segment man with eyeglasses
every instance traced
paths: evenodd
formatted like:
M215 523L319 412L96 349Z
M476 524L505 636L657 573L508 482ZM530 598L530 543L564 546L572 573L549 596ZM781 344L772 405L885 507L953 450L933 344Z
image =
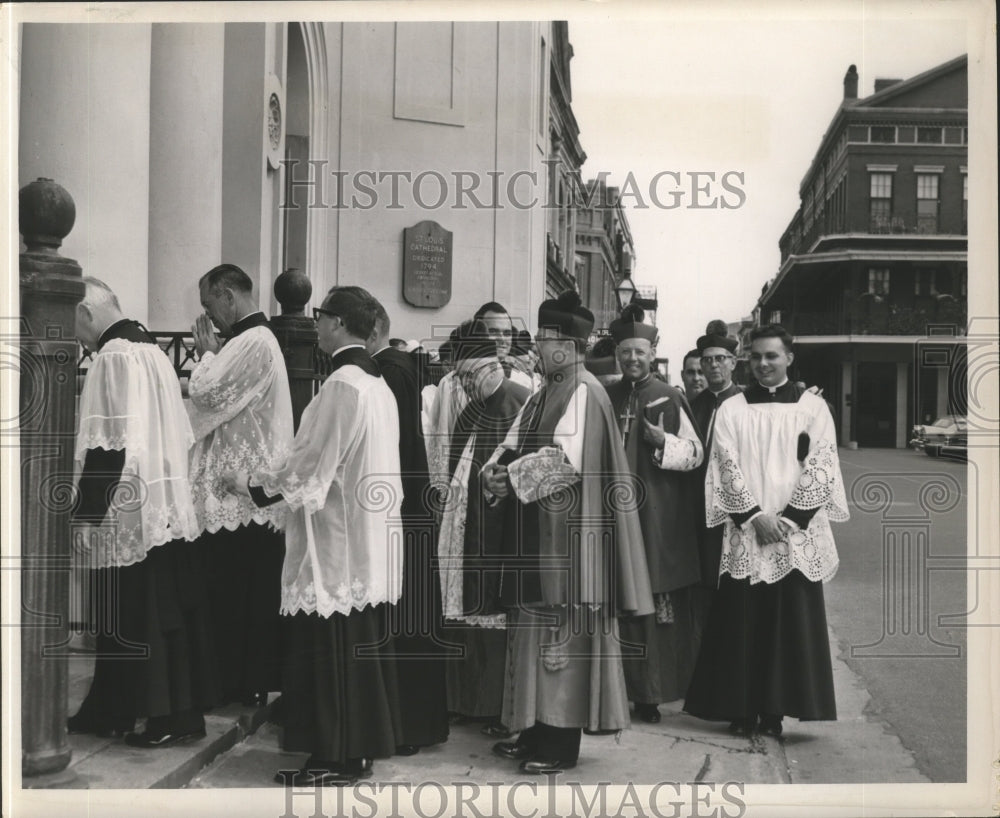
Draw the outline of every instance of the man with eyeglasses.
M732 381L735 365L738 342L728 335L728 326L722 320L713 320L706 326L706 333L697 340L696 347L707 386L691 403L692 413L704 444L704 459L698 471L698 485L703 489L706 466L711 454L714 420L718 409L724 402L743 390ZM717 583L722 540L722 527L707 528L701 519L700 526L700 546L701 582L696 594L696 626L699 633L705 623ZM703 498L699 497L699 509L704 507Z
M687 399L690 405L696 396L704 391L707 385L701 363L701 351L694 349L684 355L681 377Z
M283 666L283 687L285 699L283 750L312 754L300 771L280 770L274 780L289 787L346 786L372 775L372 759L392 756L402 741L397 664L387 640L389 608L401 595L403 545L397 524L403 495L400 477L398 410L394 396L364 346L374 328L378 302L360 286L339 286L330 290L316 311L318 346L332 357L332 371L304 411L288 456L253 474L234 472L225 475L229 489L263 507L282 501L288 508L280 610L287 623L287 649Z
M506 438L481 471L488 501L505 504L504 555L501 602L508 610L509 638L503 724L520 734L516 741L494 745L495 754L521 762L521 772L550 776L577 764L583 727L593 731L620 730L630 725L617 618L621 614L647 615L654 612L633 483L613 411L604 387L582 366L586 344L594 324L594 315L582 305L578 293L568 291L539 305L536 342L546 383L526 401Z

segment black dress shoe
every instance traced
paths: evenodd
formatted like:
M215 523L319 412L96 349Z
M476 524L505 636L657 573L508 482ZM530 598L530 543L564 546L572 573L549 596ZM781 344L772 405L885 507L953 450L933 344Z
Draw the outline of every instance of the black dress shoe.
M266 707L268 702L268 692L258 692L244 696L241 702L243 706L250 707Z
M356 783L360 777L355 773L344 770L300 769L295 771L287 770L280 770L274 777L274 781L287 787L333 787L350 786Z
M490 723L483 726L480 732L486 736L499 739L508 738L512 735L511 731L501 724L497 723Z
M129 746L146 749L163 748L175 745L182 742L201 739L206 737L206 732L204 727L186 732L179 732L159 734L151 734L147 731L141 733L131 732L125 736L125 744Z
M744 718L733 720L729 726L729 732L741 736L748 737L753 735L756 729L756 718Z
M782 720L783 716L765 715L760 716L759 729L760 733L778 738L783 732Z
M519 769L524 773L541 775L558 773L576 766L576 761L566 761L553 759L533 759L524 761L519 765Z
M643 721L652 724L659 723L661 719L660 713L658 709L658 705L650 703L636 703L635 708L636 715Z
M620 732L618 728L612 729L598 729L594 730L587 728L583 728L583 733L592 736L601 736L614 735Z
M493 753L501 757L513 760L521 760L529 758L533 755L533 749L528 745L515 742L497 742L492 748Z
M401 756L411 756L417 754L420 750L420 746L409 744L404 744L396 746L395 754Z

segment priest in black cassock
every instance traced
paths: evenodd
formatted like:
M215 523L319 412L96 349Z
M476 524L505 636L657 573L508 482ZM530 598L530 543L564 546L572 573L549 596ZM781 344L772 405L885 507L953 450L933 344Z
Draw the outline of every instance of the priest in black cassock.
M706 326L706 334L697 339L696 345L707 386L690 403L696 427L702 439L705 451L703 461L697 472L698 497L696 502L698 509L704 508L704 480L711 452L715 416L723 402L742 392L742 388L733 382L738 341L728 335L728 327L722 320L713 320ZM701 583L695 591L696 627L700 634L707 619L718 582L723 529L721 525L708 527L699 510L699 544Z
M713 449L706 479L706 519L710 525L725 524L718 587L684 709L700 718L731 721L730 730L745 735L757 731L780 736L784 715L804 720L834 720L836 709L822 584L837 572L838 556L829 522L849 519L832 417L824 399L788 381L787 370L793 359L792 339L782 327L773 325L755 329L751 335L750 366L757 383L723 403L715 417Z
M698 539L701 495L695 482L695 470L702 463L703 449L683 393L653 376L657 327L643 322L643 309L629 304L608 328L617 345L616 352L623 379L607 387L615 413L630 468L636 478L643 501L638 508L656 612L652 615L621 617L620 626L622 641L642 647L640 656L625 652L623 663L628 694L640 719L653 724L661 721L657 704L677 700L685 695L698 649L692 592L700 577Z
M97 651L93 681L79 712L68 719L68 732L124 738L130 746L151 749L206 737L203 711L217 703L219 693L210 629L203 549L192 542L199 530L187 474L188 448L194 441L174 368L144 327L122 315L116 294L100 280L86 276L84 300L77 306L76 335L94 354L79 400L79 427L74 457L80 470L78 502L74 512L75 556L90 573L97 630ZM133 732L136 717L148 716L143 732Z
M456 420L451 437L449 465L450 479L443 513L438 548L444 614L448 624L444 631L446 641L461 647L462 655L448 660L449 686L455 712L463 717L488 720L482 732L498 736L503 699L505 658L507 650L506 616L499 604L500 574L498 560L502 554L504 513L502 506L487 504L479 472L504 438L529 393L526 387L505 377L494 342L482 320L476 319L462 324L455 333L452 348L455 370L469 401Z
M331 372L303 413L288 458L254 475L236 471L225 476L231 491L250 497L261 507L280 501L288 505L285 557L282 574L281 612L287 619L287 648L283 669L283 750L310 752L306 765L298 771L280 770L276 782L297 787L350 785L373 774L373 759L392 756L401 742L397 665L388 636L389 608L400 600L403 550L399 512L403 494L399 474L399 413L391 391L364 346L374 327L375 299L359 286L332 287L315 314L319 347L332 356Z
M501 600L508 610L509 637L503 721L513 731L521 731L516 741L493 746L496 754L521 762L521 771L533 774L553 774L577 765L582 731L617 731L630 725L617 616L623 613L641 615L654 612L632 479L609 398L603 386L583 366L584 350L595 320L573 291L540 304L536 341L546 382L527 400L506 438L482 471L488 500L506 504Z
M390 608L390 626L400 682L400 700L402 731L396 754L413 756L420 748L446 741L449 732L448 723L444 653L436 636L436 626L441 612L432 563L437 534L433 508L429 496L429 473L421 420L421 396L417 360L411 353L389 346L391 320L380 303L374 317L374 326L367 348L396 401L399 417L399 453L403 494L401 512L404 529L404 557L402 594L398 603Z

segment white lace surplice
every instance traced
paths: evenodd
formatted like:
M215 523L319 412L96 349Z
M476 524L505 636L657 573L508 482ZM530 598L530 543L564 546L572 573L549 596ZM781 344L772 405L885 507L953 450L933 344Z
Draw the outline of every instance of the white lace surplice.
M229 341L217 354L207 352L193 371L189 383L189 413L196 442L190 453L190 479L195 507L201 530L215 533L223 527L231 531L249 522L269 523L281 528L288 507L280 503L260 509L250 498L227 493L221 479L226 471L259 472L287 456L293 436L292 408L287 374L278 340L268 328L260 325L245 331Z
M711 458L706 476L706 521L709 527L725 523L720 571L736 579L750 578L751 583L776 583L795 568L812 581L828 581L836 572L839 562L830 522L849 519L832 418L824 400L808 392L796 403L747 403L743 395L734 396L721 405L716 416ZM729 514L746 512L758 505L763 512L780 515L788 504L800 510L818 509L805 530L793 529L782 543L759 545L752 523L737 526ZM809 434L809 453L801 464L797 459L799 435Z
M112 339L95 355L86 377L80 399L80 420L74 455L77 472L81 471L88 449L125 450L125 464L115 498L102 525L83 527L83 541L74 548L83 565L95 568L132 565L143 560L150 549L174 539L194 539L199 533L188 480L188 449L194 441L176 375L166 355L157 345Z
M282 494L290 510L286 522L286 553L283 567L281 613L291 615L301 611L327 617L399 599L402 581L403 534L399 513L402 496L400 477L398 412L394 397L383 379L369 375L356 366L345 365L330 375L304 412L290 452L284 463L251 478L251 484L262 486L269 495Z

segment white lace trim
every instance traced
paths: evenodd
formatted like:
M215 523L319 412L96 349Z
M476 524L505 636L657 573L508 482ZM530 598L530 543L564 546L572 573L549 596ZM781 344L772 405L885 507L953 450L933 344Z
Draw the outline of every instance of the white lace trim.
M325 618L335 614L346 615L355 610L359 611L368 606L373 606L384 603L396 603L399 599L399 593L392 597L385 588L376 588L366 585L356 577L350 583L342 582L336 586L332 595L312 582L303 586L283 587L280 614L291 616L299 612L315 613Z
M820 510L813 518L807 530L792 530L780 544L758 545L754 528L751 523L739 528L731 519L726 523L719 574L725 573L736 579L750 578L751 584L777 582L794 570L798 570L811 581L828 582L837 572L839 561L829 521L824 511Z
M828 441L819 441L804 461L803 470L788 504L800 510L809 510L821 507L826 511L829 521L842 522L849 520L849 511L840 472L836 447Z
M176 539L193 540L197 535L197 522L189 504L172 504L166 508L147 509L141 516L136 513L119 513L112 507L105 522L96 525L76 524L73 548L74 559L79 566L89 568L126 567L143 561L151 549Z
M722 524L730 519L729 515L749 512L759 504L747 486L734 454L714 441L712 459L718 468L719 480L711 482L712 492L706 492L706 521L709 528Z

